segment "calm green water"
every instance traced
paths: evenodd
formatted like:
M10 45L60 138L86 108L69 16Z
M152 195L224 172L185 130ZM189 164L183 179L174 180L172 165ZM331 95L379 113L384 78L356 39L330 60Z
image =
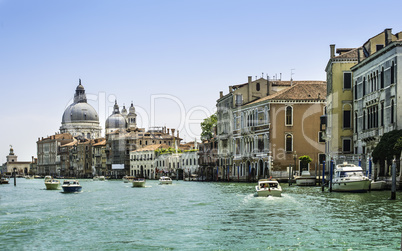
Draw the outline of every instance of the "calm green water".
M47 191L42 180L17 179L17 187L12 184L0 186L0 250L98 250L158 250L162 249L179 250L316 250L325 248L331 250L399 250L401 240L402 194L397 192L397 200L389 201L390 192L373 192L365 194L322 193L319 187L307 188L283 186L283 196L279 198L268 198L254 197L254 184L185 182L175 180L173 185L158 185L157 181L147 180L147 188L132 188L130 184L119 181L102 181L82 180L83 192L78 194L64 194L59 191Z

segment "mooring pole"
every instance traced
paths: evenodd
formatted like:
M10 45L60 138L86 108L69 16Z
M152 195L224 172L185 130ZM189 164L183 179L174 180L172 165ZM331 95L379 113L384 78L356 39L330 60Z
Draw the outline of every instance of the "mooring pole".
M289 169L288 182L288 186L291 186L291 177L292 169L290 163L289 165Z
M325 178L325 159L323 162L323 166L322 181L322 192L324 192Z
M14 186L16 186L16 168L12 169L14 170Z
M330 181L329 179L330 184L329 182L330 186L329 191L332 192L332 184L333 176L332 178L333 174L333 159L331 159L330 168Z
M396 161L394 157L392 165L392 179L391 196L391 200L395 200L396 198Z

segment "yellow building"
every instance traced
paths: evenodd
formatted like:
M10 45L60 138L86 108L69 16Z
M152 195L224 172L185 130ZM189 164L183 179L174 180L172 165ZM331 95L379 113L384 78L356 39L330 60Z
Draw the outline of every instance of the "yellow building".
M326 144L326 159L327 163L331 158L337 159L340 155L344 156L349 154L353 154L354 150L353 143L353 116L352 118L353 109L352 74L351 67L358 63L358 48L340 48L336 50L337 56L335 53L335 45L330 45L330 59L325 70L327 75L327 97L326 114L327 116L325 136Z

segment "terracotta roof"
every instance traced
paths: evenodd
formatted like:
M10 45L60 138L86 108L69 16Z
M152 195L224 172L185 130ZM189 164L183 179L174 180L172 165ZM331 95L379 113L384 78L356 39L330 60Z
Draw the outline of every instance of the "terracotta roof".
M349 51L341 53L341 55L339 55L332 58L335 59L356 59L357 61L358 55L358 49L362 48L360 46L359 48L347 49L337 49L337 53L340 50L349 50Z
M155 144L153 145L149 145L145 147L132 151L133 152L137 152L150 151L154 151L159 148L167 148L171 147L165 144Z
M246 105L253 104L267 100L326 100L326 89L327 87L324 81L311 81L311 83L297 84L276 93L263 98L257 100ZM315 83L320 82L322 83Z
M101 146L106 145L106 139L104 139L102 140L97 143L93 144L93 146Z

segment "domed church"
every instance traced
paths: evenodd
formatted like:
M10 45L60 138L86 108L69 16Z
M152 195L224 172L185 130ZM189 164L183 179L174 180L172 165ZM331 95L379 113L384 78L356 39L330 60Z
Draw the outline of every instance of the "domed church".
M81 79L79 79L79 84L76 89L74 96L74 102L69 106L65 110L62 119L62 124L60 128L60 133L68 133L74 136L82 136L89 139L92 139L101 137L101 128L99 124L99 117L97 113L93 107L87 103L87 100L84 87L81 83Z
M128 130L134 130L137 128L136 123L136 116L135 109L133 105L133 103L131 103L131 107L129 108L129 112L127 115L127 111L124 105L120 114L118 103L117 105L117 101L116 99L113 109L113 113L107 118L105 122L105 126L106 134L109 134L119 130L119 132L126 132L128 128Z

